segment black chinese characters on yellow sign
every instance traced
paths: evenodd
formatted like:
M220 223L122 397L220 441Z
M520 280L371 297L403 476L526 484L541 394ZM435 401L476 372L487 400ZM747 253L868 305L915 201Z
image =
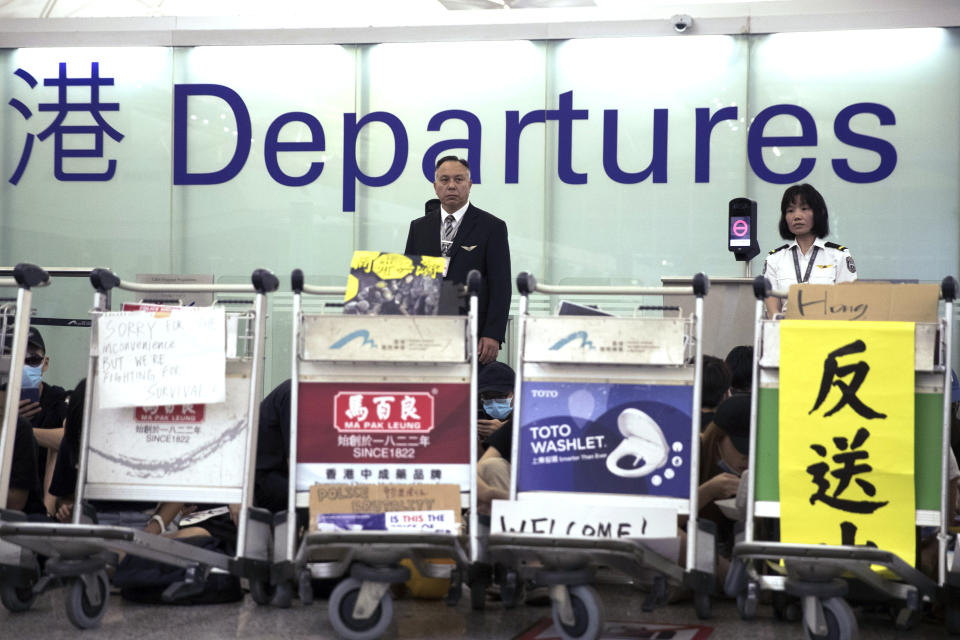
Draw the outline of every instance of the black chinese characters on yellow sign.
M914 418L914 323L905 322L863 322L784 320L780 326L779 459L781 534L783 543L869 545L893 552L912 565L915 557Z

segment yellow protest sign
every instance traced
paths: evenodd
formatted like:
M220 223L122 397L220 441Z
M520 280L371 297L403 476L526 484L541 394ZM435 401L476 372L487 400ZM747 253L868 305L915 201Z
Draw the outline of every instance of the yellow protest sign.
M372 251L355 251L352 257L345 295L344 314L379 315L399 314L406 315L435 315L439 312L441 283L446 263L444 257L407 255Z
M783 320L780 326L779 458L781 538L782 542L868 545L894 552L911 565L915 562L914 427L914 323L902 322L866 322Z

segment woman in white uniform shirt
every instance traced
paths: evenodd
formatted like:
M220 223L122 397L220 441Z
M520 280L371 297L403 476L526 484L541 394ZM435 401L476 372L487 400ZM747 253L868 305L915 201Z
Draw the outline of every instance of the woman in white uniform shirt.
M857 277L854 261L847 247L823 240L829 233L828 213L824 199L814 187L808 184L790 186L784 193L781 204L781 215L779 225L781 237L790 242L770 252L766 259L763 273L775 289L786 290L794 283L829 284L855 281ZM782 311L780 298L769 297L765 302L768 318Z

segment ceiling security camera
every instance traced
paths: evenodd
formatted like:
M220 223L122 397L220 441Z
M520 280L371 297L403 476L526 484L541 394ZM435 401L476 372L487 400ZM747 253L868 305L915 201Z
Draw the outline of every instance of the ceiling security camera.
M693 19L691 16L684 14L678 14L671 17L671 23L675 31L679 33L684 33L693 25Z

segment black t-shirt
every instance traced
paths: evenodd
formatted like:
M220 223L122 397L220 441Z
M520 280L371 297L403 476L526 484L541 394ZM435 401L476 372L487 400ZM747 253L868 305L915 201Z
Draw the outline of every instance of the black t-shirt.
M68 497L73 495L75 491L79 450L83 420L86 379L82 379L71 394L66 417L65 429L51 481L50 494L61 497Z
M276 387L262 402L260 406L254 494L254 505L275 512L287 510L288 501L288 467L291 407L291 380L288 379Z
M27 514L38 513L46 513L42 500L42 488L37 463L37 446L29 421L21 418L17 421L9 485L12 489L27 490L28 494L26 504L22 511Z
M486 442L487 446L495 448L506 461L511 462L512 432L512 415L495 431L487 438Z
M29 419L31 424L34 428L53 429L62 427L68 412L67 403L68 394L63 387L43 383L42 390L39 400L41 411Z

